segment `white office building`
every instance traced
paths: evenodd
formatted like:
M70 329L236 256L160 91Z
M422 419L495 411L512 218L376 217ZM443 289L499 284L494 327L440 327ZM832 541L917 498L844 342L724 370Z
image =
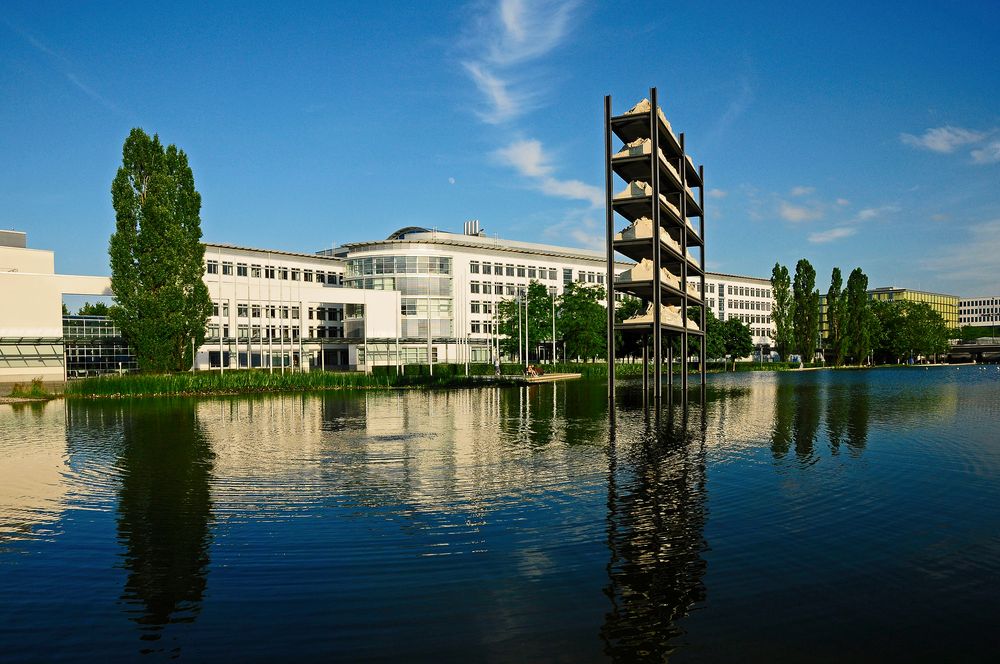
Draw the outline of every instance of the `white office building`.
M748 326L755 346L765 345L774 347L775 326L772 320L773 295L770 280L762 278L706 272L706 304L719 320L724 321L732 319L739 320Z
M383 240L350 243L321 253L345 260L344 286L350 289L397 291L401 296L400 321L403 363L426 363L429 347L433 362L489 362L495 351L497 302L524 294L530 282L536 281L546 286L554 297L561 295L566 285L572 282L601 287L605 284L606 258L603 252L544 244L506 240L488 236L481 230L477 221L470 221L461 234L416 227L402 228ZM395 364L391 348L372 346L372 364ZM622 262L617 267L617 271L628 269L630 264Z
M1000 326L1000 297L985 297L959 298L959 326L995 327Z

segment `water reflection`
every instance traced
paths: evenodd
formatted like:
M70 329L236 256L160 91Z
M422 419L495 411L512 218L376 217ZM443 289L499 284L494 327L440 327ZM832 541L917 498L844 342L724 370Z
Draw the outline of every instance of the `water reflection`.
M206 585L212 504L209 491L213 456L209 442L204 436L192 402L137 402L126 407L121 454L116 463L121 475L117 524L118 540L125 547L124 566L128 574L121 597L128 607L130 618L141 626L143 641L158 641L166 624L192 622L199 613ZM171 643L154 649L176 652L178 646Z
M696 603L705 599L705 587L702 581L706 567L702 554L705 549L704 527L706 518L705 453L705 429L703 421L693 428L688 422L689 410L680 405L666 404L661 418L655 409L650 420L649 411L637 441L619 440L609 448L607 539L610 556L607 568L609 582L604 591L612 603L601 630L606 654L616 661L666 660L677 646L676 640L683 632L678 623ZM690 413L704 413L699 404L689 404ZM624 430L626 438L638 432Z

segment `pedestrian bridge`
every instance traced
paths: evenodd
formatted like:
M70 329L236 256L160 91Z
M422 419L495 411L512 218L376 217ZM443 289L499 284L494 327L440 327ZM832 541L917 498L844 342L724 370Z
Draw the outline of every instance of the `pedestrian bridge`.
M965 341L959 341L951 345L947 354L947 361L952 362L1000 362L1000 337L982 337L975 340Z

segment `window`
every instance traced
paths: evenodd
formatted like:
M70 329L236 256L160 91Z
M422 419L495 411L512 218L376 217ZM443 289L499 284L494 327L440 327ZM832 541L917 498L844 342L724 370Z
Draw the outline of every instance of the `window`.
M412 299L401 299L401 315L408 316L415 316L417 313L417 307L416 300Z
M505 272L506 276L515 276L515 269L513 265L508 264L506 265L505 266Z
M471 333L475 334L479 334L481 330L481 326L480 322L472 322L471 325Z
M506 284L505 287L505 294L508 296L513 296L515 293L514 285L512 284Z
M260 278L262 273L261 266L253 263L250 267L250 276L253 278Z
M321 271L316 271L315 276L315 281L319 283L325 283L326 281L325 273Z
M261 305L251 305L251 318L261 318Z
M587 274L587 279L588 283L594 283L595 281L595 274L591 272Z
M732 285L728 285L727 290L727 294L729 295L733 295L733 287Z
M473 293L480 293L480 286L479 282L470 282L470 292Z
M218 262L214 261L207 261L207 270L206 270L208 274L218 274Z
M300 308L296 306L291 308L291 318L296 320L299 319L300 312Z
M471 313L476 314L480 313L481 309L481 305L479 301L472 301L470 309Z
M237 316L243 318L248 317L249 306L245 303L238 303L237 308Z
M280 313L281 313L280 317L283 319L287 319L289 316L289 307L285 306L284 306L280 308Z
M223 314L222 312L223 317L224 317L228 318L230 313L229 306L229 302L224 300L223 305Z
M308 282L313 282L313 271L311 270L306 270L304 271L303 272L303 281Z
M489 302L483 302L482 309L484 314L493 314L493 303Z
M237 271L237 276L246 277L248 274L248 268L247 264L238 263L236 267Z
M549 279L555 281L557 278L557 270L553 268L549 270Z
M492 273L492 265L489 263L483 263L482 266L482 274L484 274L488 275Z
M485 294L492 294L492 284L489 282L483 282L482 285L482 293Z
M325 308L316 308L316 316L317 320L323 321L327 320L327 312Z
M298 269L292 269L290 273L292 282L293 281L300 281L301 279L301 271Z
M563 282L565 286L572 282L572 269L568 268L563 268Z
M251 337L254 339L261 339L261 326L257 325L251 325Z
M537 278L537 271L535 267L528 267L527 272L527 276L529 279L533 279Z
M604 283L604 275L602 274L598 274L596 275L597 283L602 284Z
M270 279L275 279L275 268L272 266L265 266L265 278Z
M224 275L231 276L233 273L233 262L222 262L222 274Z
M237 325L237 335L240 340L244 340L248 339L249 335L249 325Z
M526 274L526 270L525 266L521 265L517 265L517 276L523 278Z
M283 267L278 269L278 275L279 279L284 280L289 280L289 269Z
M469 268L470 273L477 274L480 272L480 264L477 262L470 262L470 270Z

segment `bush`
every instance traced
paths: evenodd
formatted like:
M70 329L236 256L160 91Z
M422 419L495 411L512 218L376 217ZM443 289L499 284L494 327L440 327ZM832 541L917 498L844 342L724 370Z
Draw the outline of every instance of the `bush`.
M29 385L14 384L11 390L10 396L20 398L49 399L55 396L45 388L41 378L40 377L32 380Z

